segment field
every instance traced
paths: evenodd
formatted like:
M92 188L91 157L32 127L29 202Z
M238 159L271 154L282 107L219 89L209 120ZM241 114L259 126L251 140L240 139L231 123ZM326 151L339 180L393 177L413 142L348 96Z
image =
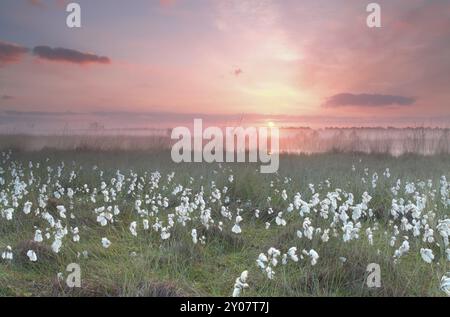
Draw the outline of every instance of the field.
M264 175L259 173L258 164L173 164L167 151L59 150L43 149L38 151L4 150L0 157L0 296L235 296L445 296L450 290L450 279L444 276L450 271L448 237L450 231L450 158L448 154L428 156L406 155L395 157L385 154L328 153L305 155L282 155L278 174ZM66 285L67 265L77 262L81 269L81 288L70 288ZM369 288L366 283L369 263L380 264L381 287Z

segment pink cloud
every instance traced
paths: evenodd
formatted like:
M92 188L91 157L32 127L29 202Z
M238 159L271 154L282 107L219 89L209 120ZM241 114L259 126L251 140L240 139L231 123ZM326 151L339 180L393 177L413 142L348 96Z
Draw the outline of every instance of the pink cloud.
M45 6L42 2L41 0L27 0L28 3L34 6L39 7L45 7Z
M160 0L160 5L164 7L174 6L173 5L175 4L176 0Z

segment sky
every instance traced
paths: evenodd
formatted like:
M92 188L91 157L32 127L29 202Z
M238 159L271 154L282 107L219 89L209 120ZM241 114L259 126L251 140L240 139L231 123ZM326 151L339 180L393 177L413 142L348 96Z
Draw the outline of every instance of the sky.
M146 128L178 125L197 117L222 125L253 124L272 122L279 126L406 126L411 125L450 126L450 0L380 0L382 28L368 28L366 6L373 1L357 0L143 0L123 1L117 0L75 1L81 5L81 28L67 28L66 23L68 0L1 0L0 5L0 130L25 128L40 129L47 127L84 128L95 125L110 128Z

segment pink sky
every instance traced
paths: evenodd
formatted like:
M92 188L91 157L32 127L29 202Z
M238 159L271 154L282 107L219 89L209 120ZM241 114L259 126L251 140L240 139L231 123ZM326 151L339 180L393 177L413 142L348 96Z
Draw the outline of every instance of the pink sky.
M231 0L227 1L176 0L166 1L78 1L82 9L82 29L75 30L65 27L64 1L50 0L45 1L5 0L0 3L0 125L17 124L46 124L57 119L67 125L98 121L109 127L162 125L174 121L174 115L190 118L191 114L206 115L225 122L243 116L246 120L279 121L279 125L406 125L411 124L448 125L450 117L450 2L443 0L378 1L382 8L382 29L369 29L366 25L366 5L372 1L324 1Z

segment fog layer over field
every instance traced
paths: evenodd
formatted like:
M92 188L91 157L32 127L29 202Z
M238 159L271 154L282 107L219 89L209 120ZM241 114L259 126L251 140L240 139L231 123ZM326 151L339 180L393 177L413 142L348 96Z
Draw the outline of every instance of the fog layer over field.
M436 128L406 128L402 129L392 128L331 128L321 129L299 128L282 128L280 132L280 152L289 153L309 153L348 152L377 153L390 154L396 156L411 153L424 155L443 154L450 154L450 129ZM20 150L29 150L34 151L49 148L69 150L80 149L103 150L135 150L168 149L178 140L171 140L171 129L118 130L90 129L77 133L44 134L36 135L14 134L0 136L0 149L13 148Z

